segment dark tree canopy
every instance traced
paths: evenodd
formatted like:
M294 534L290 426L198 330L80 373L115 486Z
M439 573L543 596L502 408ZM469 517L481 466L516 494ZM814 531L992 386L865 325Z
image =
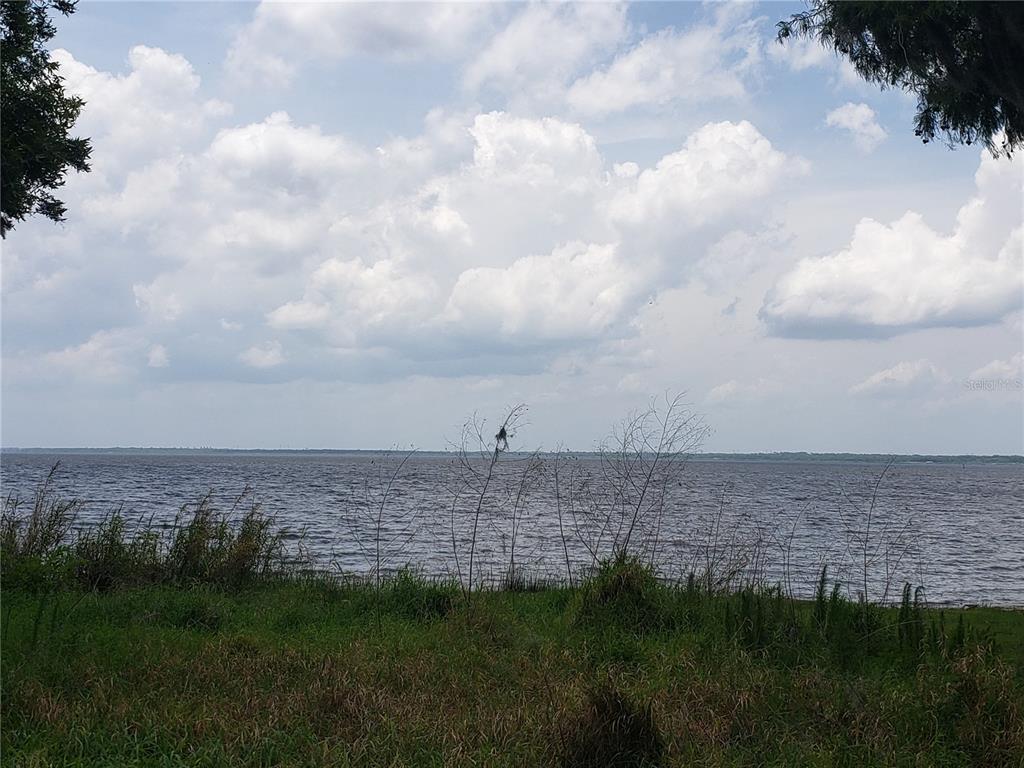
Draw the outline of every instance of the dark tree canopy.
M0 7L0 147L0 232L4 237L15 223L36 212L55 221L63 221L66 210L64 203L52 193L62 185L68 169L88 172L91 148L88 139L68 136L84 103L80 98L66 95L56 62L52 61L45 45L57 32L49 16L51 9L67 16L75 10L75 0L1 0Z
M918 99L915 133L927 142L939 137L949 144L983 142L993 153L1009 155L1024 142L1024 2L881 2L812 0L810 9L777 24L780 43L792 36L809 35L848 58L862 78L885 87L899 87L915 94Z

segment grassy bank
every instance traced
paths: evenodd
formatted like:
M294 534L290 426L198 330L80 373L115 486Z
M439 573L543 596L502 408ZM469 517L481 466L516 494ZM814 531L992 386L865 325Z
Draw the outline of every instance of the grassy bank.
M38 589L4 586L2 606L3 764L13 766L342 765L716 765L889 765L1024 766L1024 613L991 609L937 612L915 606L909 592L902 608L882 609L847 602L822 589L816 602L795 603L770 590L727 595L659 586L644 569L627 562L609 567L581 587L476 593L469 604L457 587L426 583L405 575L380 587L273 579L240 587L164 585L85 590L71 583Z

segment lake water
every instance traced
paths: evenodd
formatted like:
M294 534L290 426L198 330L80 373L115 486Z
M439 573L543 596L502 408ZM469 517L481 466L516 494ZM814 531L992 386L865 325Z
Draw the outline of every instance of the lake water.
M546 457L522 480L527 461L518 455L503 456L480 506L479 480L489 461L481 459L467 469L450 455L418 454L411 456L394 478L383 506L380 502L402 458L364 453L72 453L3 453L0 469L3 494L28 498L58 458L62 461L54 486L58 492L85 500L78 526L94 525L114 508L158 526L171 525L179 508L212 490L219 507L226 510L246 485L252 487L263 508L291 531L289 542L301 546L317 567L367 573L375 566L378 540L384 569L410 565L430 575L466 576L471 549L476 577L491 582L507 571L512 554L512 512L520 488L514 563L525 572L563 580L569 568L577 575L611 544L610 511L616 506L606 483L607 467L590 454L561 462L556 498L553 457ZM693 460L664 478L657 514L642 520L633 541L667 579L684 579L690 573L732 574L737 582L753 578L782 583L795 594L809 594L824 562L853 597L866 586L871 599L891 598L905 580L924 587L930 603L1024 605L1024 464L896 462L883 476L883 461Z

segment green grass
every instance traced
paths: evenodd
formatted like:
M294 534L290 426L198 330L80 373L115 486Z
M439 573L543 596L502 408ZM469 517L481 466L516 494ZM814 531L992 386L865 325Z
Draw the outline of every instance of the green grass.
M376 593L371 587L278 579L243 585L139 585L99 591L62 583L49 591L5 585L2 595L2 764L8 766L318 766L375 765L640 766L1023 766L1024 757L1024 613L990 608L937 613L908 602L900 609L877 609L841 601L794 603L770 591L712 596L695 589L661 587L632 562L609 565L582 588L477 593L468 609L457 589L403 575Z

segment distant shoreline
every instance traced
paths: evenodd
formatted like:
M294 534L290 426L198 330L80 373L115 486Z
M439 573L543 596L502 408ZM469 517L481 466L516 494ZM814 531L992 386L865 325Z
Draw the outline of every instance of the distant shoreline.
M810 462L854 462L873 463L893 460L898 463L937 463L952 464L981 463L1024 464L1024 455L1007 455L961 454L957 455L830 453L799 452L729 453L709 452L691 454L688 458L692 461ZM193 455L371 455L405 453L402 449L272 449L206 448L150 448L128 447L86 448L0 447L0 455L150 455ZM418 454L429 457L452 457L455 452L421 450ZM596 451L566 451L577 456L597 456ZM542 451L541 455L553 455L553 452Z

